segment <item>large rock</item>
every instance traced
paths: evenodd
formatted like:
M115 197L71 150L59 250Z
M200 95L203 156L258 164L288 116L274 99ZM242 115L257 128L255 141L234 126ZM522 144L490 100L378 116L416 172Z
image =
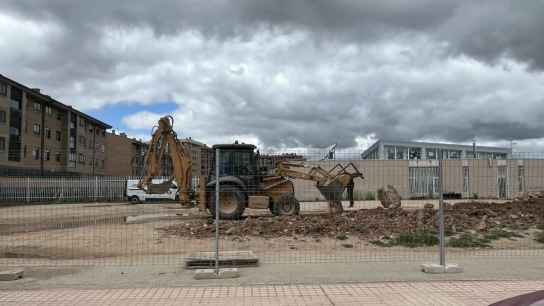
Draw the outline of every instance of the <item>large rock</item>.
M377 193L377 197L378 199L381 203L384 208L400 208L401 206L401 199L400 195L396 189L391 185L387 185L386 189L382 188L378 189Z

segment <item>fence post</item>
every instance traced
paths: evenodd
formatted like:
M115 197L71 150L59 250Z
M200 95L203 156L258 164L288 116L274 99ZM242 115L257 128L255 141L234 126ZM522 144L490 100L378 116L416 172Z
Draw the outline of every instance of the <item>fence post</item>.
M219 275L219 220L220 212L219 214L220 200L219 202L220 188L219 180L220 174L220 150L221 149L217 148L215 154L216 152L216 168L215 166L216 171L215 196L215 213L216 211L215 218L215 271L216 275Z
M97 202L98 194L98 178L99 177L95 176L94 192L94 201Z
M422 271L428 273L459 273L464 270L456 264L446 264L445 251L445 236L444 207L444 200L443 196L444 192L444 186L443 161L441 157L439 157L438 162L438 190L439 194L438 221L439 232L438 236L439 240L439 265L430 263L421 265Z
M26 202L29 203L30 203L30 177L27 177L26 192Z
M64 200L64 187L65 181L64 177L61 177L61 181L60 179L61 185L60 183L61 187L60 200L62 203Z
M439 247L440 265L446 267L445 258L445 242L444 219L444 212L443 189L443 168L442 170L443 164L442 159L439 159L438 163L439 179L439 207L438 212L439 234Z

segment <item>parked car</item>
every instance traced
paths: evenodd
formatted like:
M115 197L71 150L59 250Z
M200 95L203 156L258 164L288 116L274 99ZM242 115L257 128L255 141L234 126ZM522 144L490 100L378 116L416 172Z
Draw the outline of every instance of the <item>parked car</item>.
M165 193L155 194L151 194L147 193L144 189L137 187L139 180L127 180L126 189L126 196L129 201L134 204L142 203L149 199L156 200L178 200L178 190L176 182L172 181L170 188ZM167 181L166 179L153 179L151 184L159 184L163 183Z

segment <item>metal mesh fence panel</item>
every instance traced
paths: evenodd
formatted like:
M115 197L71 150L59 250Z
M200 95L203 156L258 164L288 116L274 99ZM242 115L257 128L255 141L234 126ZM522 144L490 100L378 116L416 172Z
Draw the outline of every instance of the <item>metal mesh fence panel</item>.
M220 181L220 235L219 248L222 255L250 251L264 263L300 263L389 261L438 262L438 232L437 214L440 192L444 198L446 255L448 260L458 257L539 256L543 251L544 160L533 158L504 160L500 159L449 159L442 162L442 191L439 187L439 164L437 159L411 159L411 155L395 153L394 160L361 159L359 152L337 153L333 156L306 150L274 152L261 152L232 148L221 153L219 172L215 166L213 154L206 154L201 164L210 165L208 170L193 178L191 197L196 207L183 210L177 202L175 186L164 194L149 196L143 191L129 190L141 177L0 177L0 263L6 265L112 265L185 264L185 260L198 252L214 252L215 225L212 217L216 176ZM401 197L401 208L395 207L395 193ZM169 181L168 177L161 177L158 182ZM135 192L144 198L134 198Z

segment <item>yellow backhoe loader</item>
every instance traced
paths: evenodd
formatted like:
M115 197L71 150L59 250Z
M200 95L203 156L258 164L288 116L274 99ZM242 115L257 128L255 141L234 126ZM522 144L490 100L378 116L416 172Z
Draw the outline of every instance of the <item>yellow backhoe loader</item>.
M329 203L331 212L342 212L342 206L340 201L344 190L348 187L348 194L353 195L353 188L349 188L353 183L354 178L363 176L352 162L345 166L339 164L327 172L319 167L312 167L309 172L302 172L291 169L303 167L305 165L289 163L280 163L274 175L268 175L268 169L262 169L258 168L259 152L255 153L255 146L248 144L234 144L213 145L213 151L220 150L219 159L219 169L216 169L214 161L208 177L204 176L200 177L197 200L199 209L208 210L215 216L215 194L216 180L219 180L220 192L220 218L225 219L239 219L244 212L245 208L262 209L268 209L275 215L294 215L299 213L300 209L299 201L295 197L293 179L304 179L316 182L316 186ZM183 207L191 207L190 193L191 189L191 170L192 164L189 144L179 141L172 127L174 118L168 116L160 119L152 138L145 162L147 172L139 183L139 187L150 193L162 193L171 185L171 181L175 179L179 189L179 199ZM173 177L167 182L160 184L152 184L152 178L160 173L160 163L167 153L171 157L173 166Z

